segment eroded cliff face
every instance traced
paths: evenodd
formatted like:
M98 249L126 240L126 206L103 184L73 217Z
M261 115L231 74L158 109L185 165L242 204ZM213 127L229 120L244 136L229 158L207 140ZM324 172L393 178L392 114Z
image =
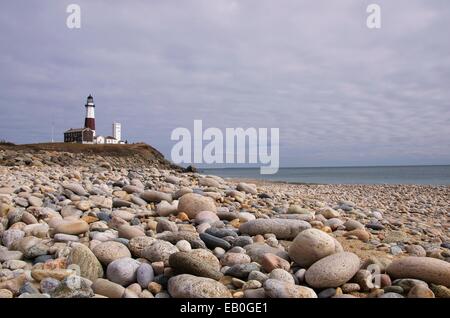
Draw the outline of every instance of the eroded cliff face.
M123 145L92 145L61 143L49 143L45 144L16 145L8 144L0 144L0 165L5 166L19 166L23 165L28 166L54 165L65 166L75 165L84 166L93 164L106 167L121 168L154 167L156 168L180 170L183 169L166 160L162 154L154 148L148 145L143 143Z

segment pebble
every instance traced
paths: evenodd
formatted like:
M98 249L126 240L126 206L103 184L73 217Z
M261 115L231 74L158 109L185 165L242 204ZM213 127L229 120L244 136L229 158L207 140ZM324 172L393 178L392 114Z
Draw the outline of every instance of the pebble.
M200 186L211 187L220 188L221 185L220 184L218 181L212 178L206 177L204 177L199 179L199 184Z
M136 226L131 226L127 224L122 224L124 225L120 225L118 229L118 233L119 237L123 238L130 239L141 236L145 236L145 235L144 231L140 228Z
M97 294L105 296L109 298L122 298L123 295L125 291L124 287L116 283L110 281L106 279L100 278L95 281L92 286L93 291Z
M73 221L62 221L57 224L54 229L55 233L60 233L72 235L77 235L82 234L88 231L89 229L89 224L82 220L75 220Z
M229 243L225 240L214 236L207 233L201 233L200 236L201 239L205 244L208 248L213 249L217 247L224 248L222 249L227 250L231 248L231 244Z
M184 252L188 252L192 250L191 244L188 241L184 240L180 240L174 245L177 247L179 251Z
M18 241L22 239L25 235L25 234L22 230L14 229L10 229L3 232L2 241L4 245L8 248L10 248L13 243Z
M231 298L231 294L229 290L221 283L209 278L199 277L194 276L189 274L184 274L176 276L169 279L168 284L168 293L174 298Z
M57 242L77 242L79 241L79 237L75 235L72 235L59 233L54 235L54 240Z
M88 194L81 184L73 183L65 183L61 185L64 187L64 188L69 190L78 195L83 196L87 196Z
M139 193L143 192L143 188L138 186L132 185L124 185L126 186L122 187L122 190L128 193L128 194Z
M412 287L413 288L415 286L419 286L428 287L428 284L425 282L421 280L415 279L411 279L408 278L404 279L398 279L393 282L393 285L401 287L404 291L406 293L408 293Z
M140 287L145 288L153 281L154 277L154 273L153 268L150 264L145 263L141 263L143 264L140 264L137 270L136 275L137 281L140 286Z
M258 288L256 289L245 289L244 292L244 298L266 298L266 296L264 288Z
M4 281L0 281L0 290L3 289L7 289L11 291L14 295L18 294L22 286L27 280L25 274L21 274L11 279Z
M166 219L159 219L156 228L156 232L159 233L165 232L166 231L173 232L177 232L178 230L177 224Z
M18 197L14 199L15 204L21 207L24 207L25 208L29 206L29 203L27 199Z
M308 267L317 261L327 256L337 252L342 251L341 245L332 237L326 233L317 229L307 229L297 235L297 236L291 244L288 252L291 259L297 264L303 267Z
M426 282L450 287L450 263L437 259L429 257L406 257L394 260L387 268L387 273L394 278L413 278L425 281Z
M122 286L127 286L135 282L137 278L137 270L141 264L136 260L128 257L126 258L121 258L116 260L112 262L108 265L106 275L109 280Z
M385 293L379 296L378 298L406 298L400 294L392 292L387 292L389 293Z
M191 274L196 276L212 278L212 279L219 280L223 275L220 271L220 265L218 260L212 253L205 250L194 250L190 252L178 252L170 255L169 261L169 265L177 272L181 274Z
M305 279L308 284L309 285L315 288L319 288L338 287L349 281L356 273L360 267L360 260L358 256L349 252L342 252L340 253L332 254L318 261L308 268L305 274Z
M195 220L194 218L196 224L208 223L211 224L220 220L216 213L215 212L207 211L201 211L195 216Z
M402 287L398 286L388 286L384 288L383 289L385 293L392 292L400 294L403 294L404 293L404 289Z
M290 260L289 259L288 253L281 249L272 247L264 243L254 243L245 246L246 253L250 256L251 260L257 263L261 264L263 255L267 253L271 253L276 255L286 260Z
M323 216L327 219L338 218L340 215L338 211L334 210L335 209L328 207L326 207L321 209L316 213Z
M236 237L237 239L238 235L235 230L224 228L219 228L211 227L205 230L206 233L216 237L221 238L228 236L235 237Z
M318 294L318 298L330 298L336 295L336 288L327 288L323 290Z
M167 232L161 233L156 236L158 239L166 241L175 244L179 241L181 240L185 240L189 242L190 243L192 248L206 248L206 247L203 241L202 241L197 233L192 231L185 231L181 230L177 232Z
M355 283L344 283L341 288L344 293L348 293L355 292L360 290L360 288L359 284Z
M177 213L178 203L176 202L170 203L164 200L163 199L156 207L156 212L159 216L166 217L172 214L176 214Z
M374 288L375 288L374 281L374 277L369 270L362 269L357 271L357 272L353 278L354 282L358 284L363 291L368 291Z
M13 294L10 290L6 289L0 289L0 299L13 298Z
M51 295L52 298L90 298L95 294L91 288L91 283L85 279L79 276L71 275L62 280L60 284L54 290Z
M3 263L3 267L11 270L22 269L26 267L27 265L28 264L24 261L18 260L8 260Z
M366 223L366 227L370 229L377 230L383 230L385 227L381 223L377 222L372 222L367 224Z
M97 244L92 250L93 253L102 264L106 266L112 262L118 259L123 258L130 258L131 254L128 248L124 244L114 241L108 241Z
M29 282L25 282L25 284L21 287L19 292L22 294L26 293L31 294L38 294L40 293L38 289L31 283Z
M430 288L424 286L418 285L416 285L410 290L407 296L409 298L435 298L435 296L433 292Z
M248 275L253 271L259 271L261 266L257 263L251 262L253 263L243 264L237 264L230 267L225 273L225 275L236 277L242 279L247 279Z
M187 214L190 219L194 219L199 212L206 211L216 212L217 210L216 206L213 199L198 194L192 193L188 193L184 195L179 199L178 208L178 212L183 212Z
M172 197L170 194L158 191L148 190L150 191L145 191L140 194L140 197L144 200L148 202L159 202L163 201L172 202Z
M426 252L424 248L422 246L418 245L407 245L405 249L406 249L406 252L412 256L423 257L427 256L426 255Z
M295 284L294 276L287 271L280 268L278 268L273 270L272 270L269 275L269 279L274 279L286 282L291 284Z
M31 272L31 277L32 275L33 279L39 282L44 279L47 278L52 278L56 279L60 281L69 276L74 274L75 272L74 270L70 269L33 269Z
M136 215L128 211L122 210L116 210L111 213L112 218L113 217L115 217L119 218L128 222L132 220L135 216Z
M156 240L155 238L144 236L137 236L139 237L134 237L129 240L128 247L133 256L140 258L143 257L143 251L147 248L151 246Z
M365 230L366 229L358 228L360 229L355 229L344 234L344 238L345 237L353 236L364 242L368 242L370 238L370 233Z
M274 254L270 253L265 253L267 254L264 254L261 260L261 264L263 269L267 272L269 273L275 269L282 269L288 271L289 271L290 267L290 263L284 259Z
M251 258L247 255L243 253L237 253L229 252L224 254L220 261L223 266L230 266L230 267L237 264L246 264L251 262Z
M396 245L397 246L392 246L390 249L391 254L394 255L398 255L402 253L403 251L401 247Z
M284 239L291 240L295 238L299 233L311 227L311 226L308 222L300 220L280 219L258 219L256 220L252 220L240 225L239 230L242 234L247 234L252 236L260 234L264 234L271 233L275 235L277 239Z
M101 264L97 258L92 252L89 248L84 245L79 243L75 243L68 257L68 265L73 264L78 266L80 275L94 282L97 278L103 277L104 272Z
M151 262L155 262L162 261L168 265L170 255L179 251L178 248L169 242L161 240L157 240L151 245L143 250L141 254L142 256Z
M49 277L42 279L40 282L40 288L42 292L43 293L52 294L55 290L60 284L60 280L50 277Z
M253 243L253 241L251 237L247 236L240 236L236 238L233 243L233 246L237 246L244 247Z
M242 191L251 194L257 194L257 190L255 185L244 183L242 183L242 182L238 184L236 188L238 191Z
M450 288L440 285L431 284L431 289L437 298L450 298Z
M265 293L268 297L273 298L318 298L318 297L314 290L308 287L296 285L282 281L274 279L269 279L264 282L264 287Z

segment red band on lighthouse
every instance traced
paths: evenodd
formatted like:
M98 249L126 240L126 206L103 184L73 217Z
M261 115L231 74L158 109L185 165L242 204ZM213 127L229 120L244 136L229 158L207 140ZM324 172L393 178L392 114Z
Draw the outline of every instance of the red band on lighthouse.
M95 131L95 118L85 118L85 126L83 127L87 128L91 128L90 129Z

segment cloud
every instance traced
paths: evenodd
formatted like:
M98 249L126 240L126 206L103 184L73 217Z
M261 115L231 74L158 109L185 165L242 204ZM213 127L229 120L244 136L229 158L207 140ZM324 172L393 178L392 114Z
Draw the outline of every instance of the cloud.
M130 4L119 1L78 1L82 10L82 29L70 30L65 27L66 14L64 2L20 0L4 4L0 16L0 34L3 44L0 53L0 123L0 137L20 143L49 141L53 122L59 141L65 128L83 125L85 96L94 93L99 134L110 134L112 121L122 121L124 137L132 141L147 141L168 155L174 143L169 135L175 127L193 127L193 119L201 119L207 127L280 127L280 154L282 164L287 166L369 164L450 164L450 112L448 87L450 76L450 42L446 40L450 10L445 1L376 1L382 7L382 29L370 30L365 26L367 1L349 0L338 1L258 0L227 0L147 1Z

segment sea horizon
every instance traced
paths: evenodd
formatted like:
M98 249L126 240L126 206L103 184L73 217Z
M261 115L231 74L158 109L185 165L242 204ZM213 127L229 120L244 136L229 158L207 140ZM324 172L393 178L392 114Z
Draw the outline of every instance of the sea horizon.
M450 162L449 164L415 164L393 165L354 165L332 166L293 166L281 167L278 169L286 169L309 168L361 168L384 167L413 167L436 166L450 166ZM218 167L220 168L214 167L200 167L197 169L203 170L226 169L260 169L260 167L258 166L253 166L251 167Z
M255 179L280 182L310 184L377 184L440 185L450 185L450 165L407 165L401 166L387 165L385 166L352 166L330 167L281 167L277 173L272 175L262 175L257 167L198 168L202 172L228 178Z

